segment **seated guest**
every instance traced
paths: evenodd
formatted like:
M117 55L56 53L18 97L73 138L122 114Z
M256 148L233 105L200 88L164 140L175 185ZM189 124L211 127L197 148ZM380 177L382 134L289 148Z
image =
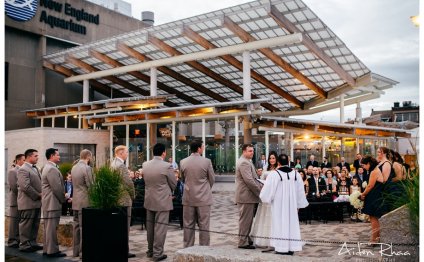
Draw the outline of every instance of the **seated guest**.
M362 187L363 182L367 182L368 184L369 177L367 173L365 172L364 171L363 167L359 167L358 170L358 174L353 177L358 179L359 186L360 185Z
M324 160L321 165L321 168L331 168L332 166L330 162L328 162L328 157L326 156L324 156L323 160Z
M310 198L314 198L315 196L318 200L320 197L322 192L325 192L326 188L326 185L324 179L320 177L317 166L316 168L315 166L313 169L313 177L312 177L308 179L309 188L308 197Z
M288 161L290 169L291 168L295 168L295 164L292 160L291 162L291 158L292 157L288 156Z
M336 193L337 189L337 181L334 177L332 170L327 170L325 174L326 174L325 183L326 181L326 191L331 194Z
M302 169L298 171L302 178L304 185L305 195L308 195L309 187L309 185L308 180L304 171L304 169L303 171Z
M341 157L341 162L336 165L338 166L341 170L344 165L349 173L351 171L350 166L350 164L346 162L344 157Z
M308 179L312 177L313 177L314 173L313 175L313 167L314 166L310 165L308 167L307 165L306 174L306 175Z
M307 163L306 165L308 168L311 164L313 167L318 167L319 165L317 161L315 159L314 155L312 155L311 154L310 159Z
M343 170L342 169L340 178L338 180L337 187L337 191L339 195L350 195L350 180L347 176L346 170Z
M295 159L295 166L294 167L299 170L302 169L301 159L298 157Z
M73 216L72 203L73 192L72 177L70 170L67 174L67 175L66 179L64 183L65 195L66 200L62 205L62 215L64 216L69 215Z
M335 166L334 168L333 166L333 173L337 180L338 179L340 178L340 174L341 168L339 166Z

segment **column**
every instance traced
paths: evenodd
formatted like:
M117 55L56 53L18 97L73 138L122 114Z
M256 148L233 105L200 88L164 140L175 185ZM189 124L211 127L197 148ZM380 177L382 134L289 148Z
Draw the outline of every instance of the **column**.
M206 126L205 119L202 119L202 140L205 145L205 149L203 153L203 157L206 157Z
M67 114L64 118L64 128L67 128L68 121L68 117Z
M340 96L340 123L344 123L344 94L343 94L341 95Z
M290 132L290 157L291 161L295 162L294 157L294 137L293 132Z
M326 155L325 148L325 136L322 136L322 142L321 140L322 148L322 161L323 159Z
M157 124L155 123L150 123L149 127L150 129L150 139L149 137L150 143L150 147L153 148L153 147L157 142ZM153 155L152 149L149 148L150 153L148 154Z
M250 118L250 116L244 116L243 119L243 140L244 144L248 144L252 143L252 124Z
M171 133L172 137L172 158L175 163L176 161L176 157L175 159L176 152L175 154L176 144L176 125L175 121L172 121L172 135Z
M81 129L81 115L78 115L78 129Z
M110 145L110 164L112 163L113 159L113 133L114 129L113 126L109 126L110 137L109 141Z
M44 118L41 118L40 121L40 127L44 127Z
M55 117L52 117L52 128L56 127L55 126Z
M90 93L89 84L89 80L83 80L83 103L88 103L89 101L89 91Z
M93 123L93 129L95 130L97 127L96 123ZM94 116L96 116L96 113L93 113Z
M125 143L126 146L129 151L129 131L130 127L129 129L129 124L127 124L126 127ZM129 155L126 161L126 166L129 167Z
M239 150L238 152L239 144L239 135L238 137L239 131L239 121L238 116L235 116L235 127L234 131L235 135L234 133L235 141L235 157L236 163L239 157Z
M269 156L269 131L265 131L265 153L267 160Z
M146 126L146 161L149 161L150 159L150 123L147 123Z
M356 138L356 152L357 154L360 153L359 138Z
M154 67L153 66L150 70L150 96L157 96L157 69Z
M244 51L243 54L243 96L244 100L251 100L251 77L250 58L250 52L248 51Z

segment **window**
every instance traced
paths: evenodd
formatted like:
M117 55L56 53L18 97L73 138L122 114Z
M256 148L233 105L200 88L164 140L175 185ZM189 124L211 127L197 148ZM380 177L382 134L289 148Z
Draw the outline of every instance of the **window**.
M79 159L80 153L83 149L87 149L91 151L95 157L96 153L96 144L75 144L59 143L55 143L53 148L57 148L60 154L61 158L61 163L72 163L77 160Z

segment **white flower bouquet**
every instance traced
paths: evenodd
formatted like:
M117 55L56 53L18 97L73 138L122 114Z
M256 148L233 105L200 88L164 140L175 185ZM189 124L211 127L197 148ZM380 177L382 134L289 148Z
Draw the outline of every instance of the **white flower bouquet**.
M349 202L349 195L339 195L339 197L338 197L333 201L336 202Z
M365 180L362 184L362 188L365 189L367 187L367 183Z
M357 209L362 209L364 204L364 202L358 198L362 194L358 191L357 191L353 193L349 196L349 201L352 206Z

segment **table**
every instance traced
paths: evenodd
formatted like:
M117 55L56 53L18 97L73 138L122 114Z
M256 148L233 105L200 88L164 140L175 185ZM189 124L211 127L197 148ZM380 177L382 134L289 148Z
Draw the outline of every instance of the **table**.
M311 224L311 220L322 220L326 224L330 220L336 220L343 224L345 211L348 213L351 211L351 206L349 202L341 202L325 201L323 202L309 202L308 207L299 210L299 220Z

